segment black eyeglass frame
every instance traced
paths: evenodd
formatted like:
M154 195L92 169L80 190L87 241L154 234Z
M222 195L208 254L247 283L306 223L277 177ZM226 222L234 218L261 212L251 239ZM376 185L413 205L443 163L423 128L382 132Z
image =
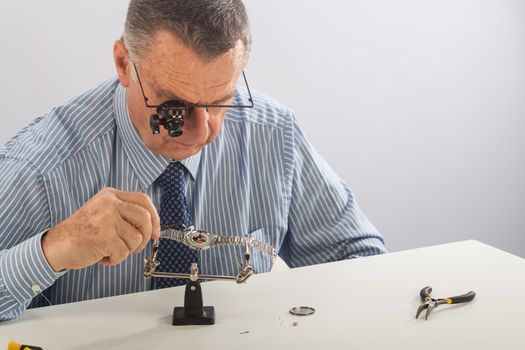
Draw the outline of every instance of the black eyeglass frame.
M148 105L149 98L145 94L141 80L135 63L132 62L137 78L144 100L146 107L151 108L157 108L162 105L168 103L172 101L182 104L188 109L195 108L253 108L254 104L251 92L248 83L244 70L242 72L244 82L249 96L248 100L250 101L250 105L239 105L217 104L189 104L182 101L176 100L169 100L162 103L158 105Z
M145 94L137 67L134 62L132 62L143 97L146 107L151 108L156 108L157 113L150 116L150 126L154 135L160 134L160 126L163 125L167 129L169 136L174 137L182 136L182 127L184 124L184 117L188 114L190 110L197 108L205 108L208 113L208 108L253 108L254 104L251 92L244 71L242 71L243 79L244 80L249 97L250 105L238 105L216 104L190 104L177 100L169 100L157 105L151 105L147 103L149 99Z

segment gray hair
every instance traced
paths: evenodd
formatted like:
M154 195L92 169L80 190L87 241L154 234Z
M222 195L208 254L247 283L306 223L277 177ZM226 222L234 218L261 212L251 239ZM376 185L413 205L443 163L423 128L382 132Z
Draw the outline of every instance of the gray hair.
M241 41L245 50L245 63L251 47L251 36L248 17L245 7L241 0L130 0L123 37L124 43L130 53L131 60L139 60L145 57L152 39L159 31L164 30L173 34L205 60L210 61L233 48Z

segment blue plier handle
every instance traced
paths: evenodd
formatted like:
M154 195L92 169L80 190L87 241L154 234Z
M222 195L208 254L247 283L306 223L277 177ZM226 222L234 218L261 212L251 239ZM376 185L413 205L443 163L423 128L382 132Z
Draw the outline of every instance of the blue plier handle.
M452 297L437 299L432 298L430 295L432 291L432 287L428 286L423 288L420 292L420 296L423 303L418 309L416 313L416 320L422 312L426 309L425 320L427 320L430 314L434 309L440 305L447 304L456 304L468 302L474 299L475 295L476 295L474 291L469 291L468 293L461 295Z

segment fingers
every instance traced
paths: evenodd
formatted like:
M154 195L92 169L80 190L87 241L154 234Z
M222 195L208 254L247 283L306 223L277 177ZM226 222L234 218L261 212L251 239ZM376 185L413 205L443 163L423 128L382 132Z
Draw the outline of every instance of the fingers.
M137 228L125 220L121 220L117 225L116 229L121 240L125 243L128 248L128 253L137 253L143 250L149 241L150 234L145 234Z
M126 243L122 240L113 243L111 248L109 254L99 261L102 265L115 265L121 262L127 258L129 254L130 250Z
M145 248L152 236L152 221L150 212L146 209L136 204L125 202L121 202L118 207L118 211L123 220L118 225L117 229L121 238L126 242L131 252L137 253L141 251Z
M135 204L145 209L149 212L150 216L151 230L151 239L158 239L160 236L160 218L157 211L150 198L146 194L138 192L126 192L115 190L115 194L121 201ZM142 228L143 224L140 225Z
M43 237L42 242L43 253L51 267L56 271L83 268L99 262L105 265L113 265L121 262L132 252L137 253L143 251L151 239L158 239L160 235L160 219L154 205L146 194L138 192L124 192L111 188L105 188L97 193L78 210L70 216L50 229Z

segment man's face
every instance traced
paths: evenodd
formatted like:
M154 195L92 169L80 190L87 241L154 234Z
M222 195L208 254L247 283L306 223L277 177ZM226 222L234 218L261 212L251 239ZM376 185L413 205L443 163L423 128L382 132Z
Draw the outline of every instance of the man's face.
M148 98L148 105L158 105L169 100L178 100L193 104L229 104L234 96L238 78L242 72L244 59L244 48L241 44L210 62L206 62L173 35L166 32L159 32L154 39L148 54L136 64L145 94ZM153 152L179 161L196 153L217 136L223 123L226 108L210 108L208 112L202 108L193 109L185 116L182 136L170 137L162 126L159 135L153 135L149 124L150 116L156 113L155 108L146 107L138 81L132 79L133 66L128 62L128 57L121 58L128 53L119 40L115 45L115 60L121 82L127 89L127 100L132 122L145 144Z

